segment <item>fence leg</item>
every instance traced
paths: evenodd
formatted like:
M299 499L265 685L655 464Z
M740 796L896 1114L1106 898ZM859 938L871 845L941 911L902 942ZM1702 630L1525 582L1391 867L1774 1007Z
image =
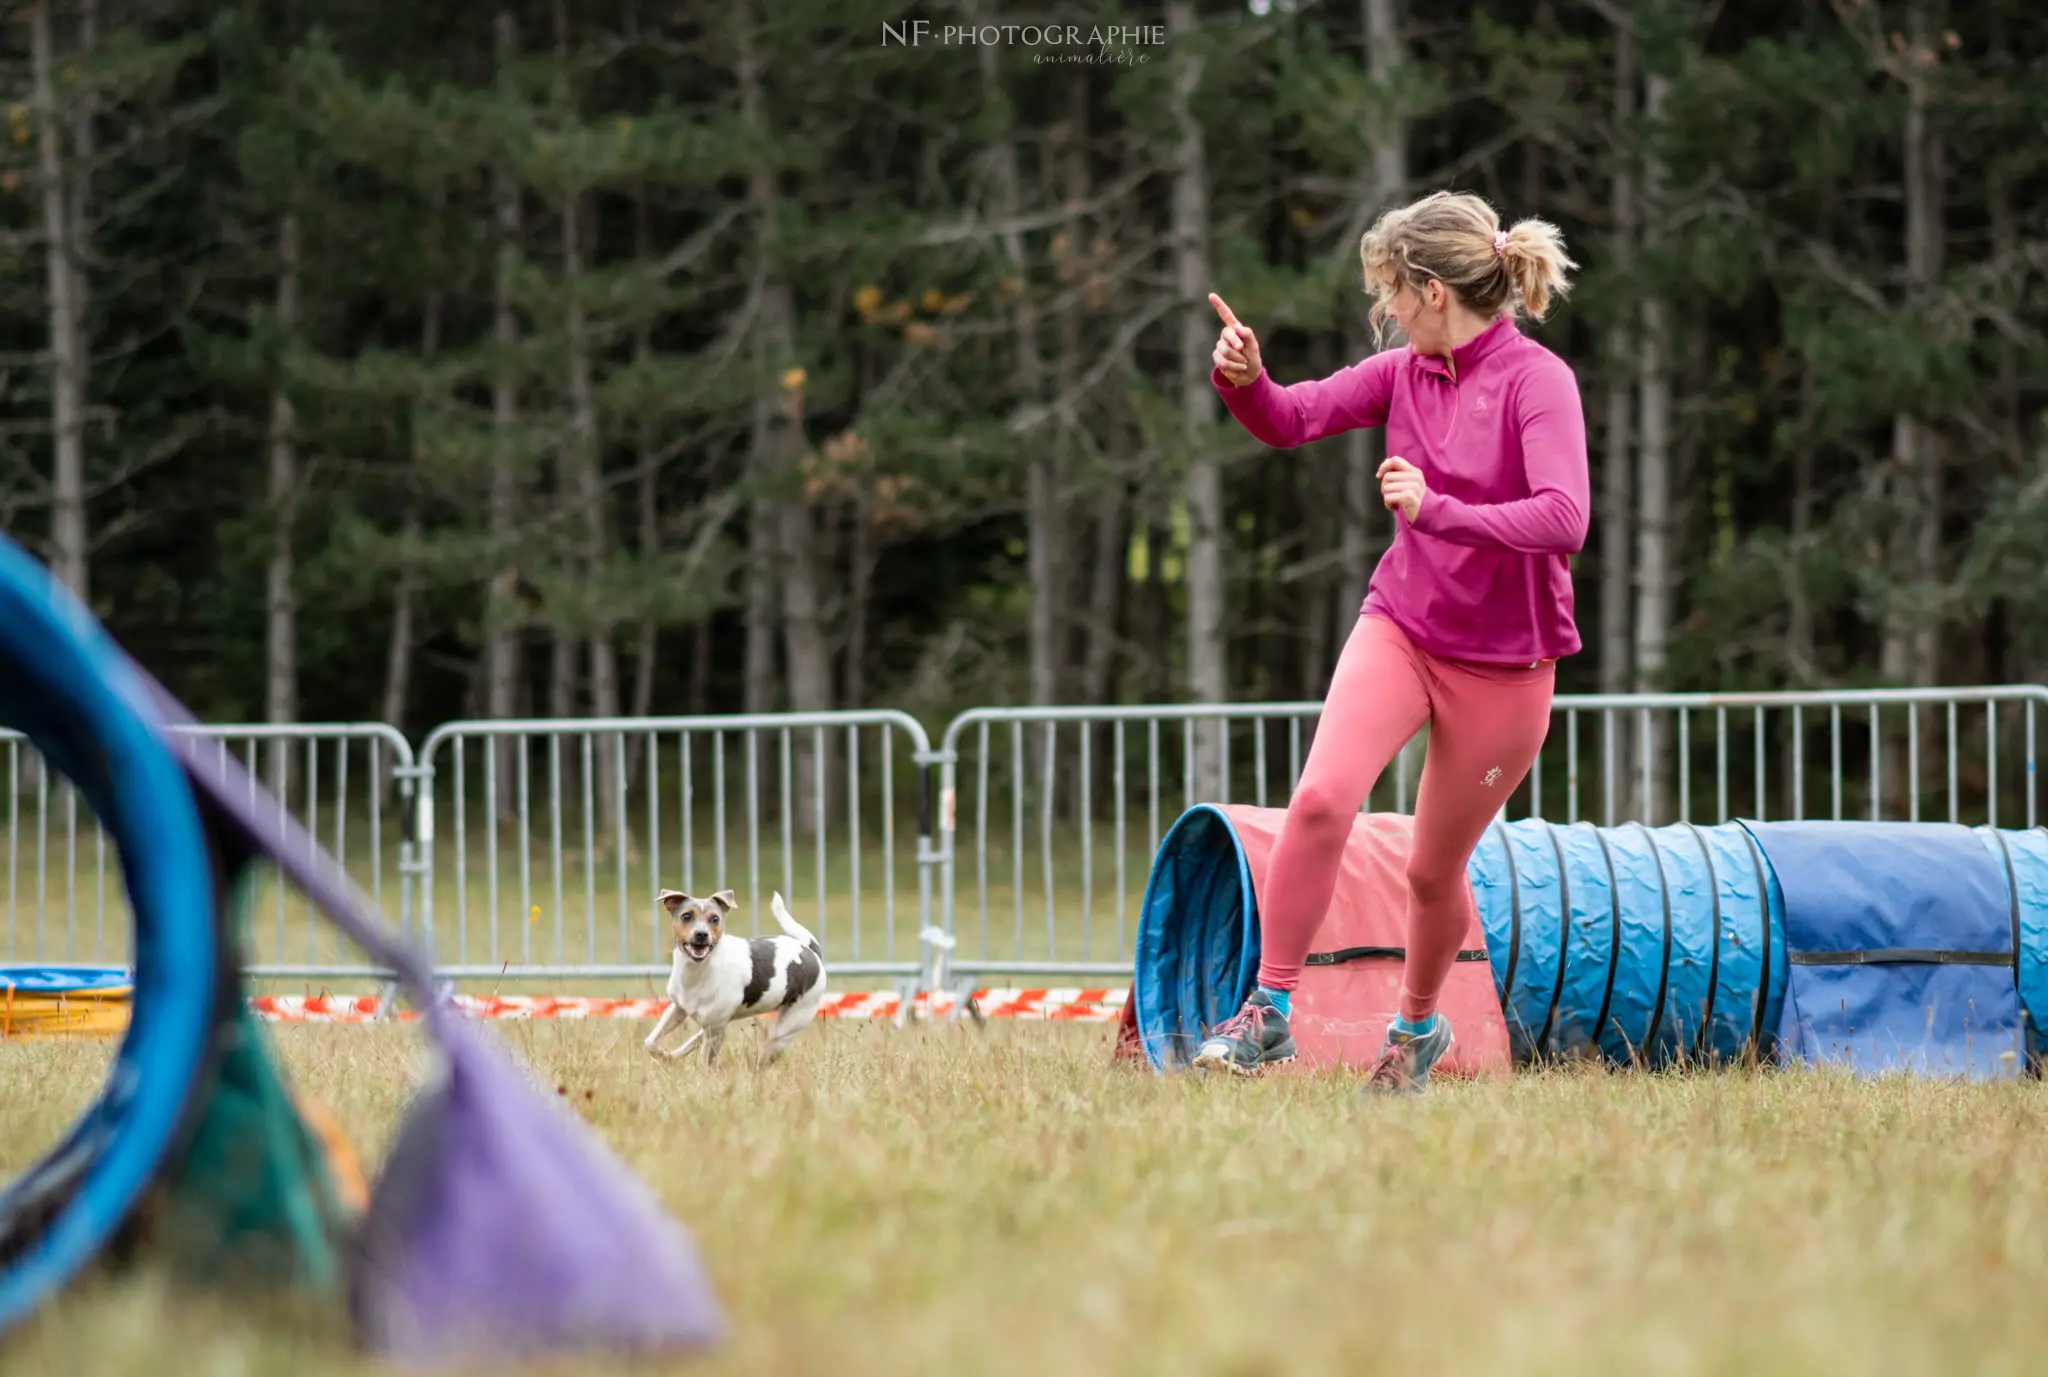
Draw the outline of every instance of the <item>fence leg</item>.
M901 984L895 1024L899 1029L925 1013L925 1002L945 989L946 963L955 943L951 934L934 919L934 900L939 871L948 853L948 847L934 842L932 771L949 760L947 753L925 750L918 752L918 833L920 970L917 975Z
M975 979L970 976L956 978L953 986L954 1002L948 1018L949 1023L957 1022L963 1012L969 1015L977 1026L985 1029L987 1021L986 1015L975 998Z
M923 984L921 977L905 977L898 980L897 989L899 1000L892 1024L897 1029L903 1029L915 1015Z

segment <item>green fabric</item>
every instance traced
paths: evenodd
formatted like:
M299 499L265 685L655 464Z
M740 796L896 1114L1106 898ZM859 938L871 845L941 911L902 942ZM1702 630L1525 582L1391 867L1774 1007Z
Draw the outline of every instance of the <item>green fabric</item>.
M238 977L231 981L215 1036L216 1066L203 1104L197 1104L189 1142L161 1176L145 1230L149 1250L179 1271L211 1280L229 1277L275 1281L321 1291L335 1289L343 1278L343 1255L350 1219L334 1188L321 1144L296 1111L264 1029L250 1011ZM223 921L237 939L245 932L254 890L254 868L245 866L233 877ZM239 956L241 941L222 944Z

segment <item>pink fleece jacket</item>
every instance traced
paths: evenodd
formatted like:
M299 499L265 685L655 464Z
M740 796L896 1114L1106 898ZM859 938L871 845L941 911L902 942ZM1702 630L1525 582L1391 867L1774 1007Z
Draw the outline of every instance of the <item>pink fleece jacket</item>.
M1211 379L1233 415L1253 436L1274 447L1289 448L1359 427L1386 426L1386 455L1404 458L1423 472L1428 490L1414 523L1398 517L1396 537L1376 568L1361 612L1389 617L1418 647L1444 658L1521 667L1578 652L1569 556L1583 549L1589 522L1589 479L1584 415L1574 373L1560 358L1524 335L1504 316L1454 352L1455 378L1443 359L1402 348L1380 352L1327 378L1281 387L1264 372L1244 387L1233 387L1215 370Z

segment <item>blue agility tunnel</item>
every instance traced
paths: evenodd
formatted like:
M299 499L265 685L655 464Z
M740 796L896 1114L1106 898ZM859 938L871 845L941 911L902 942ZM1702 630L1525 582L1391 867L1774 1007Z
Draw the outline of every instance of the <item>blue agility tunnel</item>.
M1731 1060L1766 1044L1780 1017L1785 984L1782 895L1764 851L1743 824L1599 827L1530 820L1494 826L1475 851L1469 870L1516 1061L1598 1056L1615 1063Z
M1649 1067L1770 1057L1787 1064L1837 1065L1863 1075L1892 1070L1987 1079L2016 1073L2048 1052L2048 832L1901 823L1802 822L1614 827L1527 820L1492 827L1468 867L1486 952L1515 1062L1590 1058ZM1156 1066L1235 1008L1249 990L1259 951L1255 888L1266 851L1240 837L1248 810L1196 807L1163 837L1141 912L1133 989L1135 1034Z

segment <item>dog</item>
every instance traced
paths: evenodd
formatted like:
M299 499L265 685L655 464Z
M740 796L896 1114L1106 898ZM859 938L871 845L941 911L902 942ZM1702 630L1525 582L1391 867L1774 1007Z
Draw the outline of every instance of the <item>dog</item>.
M731 1022L775 1011L777 1018L762 1054L761 1067L771 1064L815 1017L826 991L826 974L818 941L790 915L778 891L771 898L771 910L783 935L744 938L725 935L726 918L737 905L731 889L699 899L679 891L663 890L658 901L671 917L675 941L666 991L670 1004L642 1046L653 1055L679 1061L703 1043L707 1065L715 1063ZM662 1051L657 1042L671 1027L685 1019L696 1021L699 1030L673 1051Z

